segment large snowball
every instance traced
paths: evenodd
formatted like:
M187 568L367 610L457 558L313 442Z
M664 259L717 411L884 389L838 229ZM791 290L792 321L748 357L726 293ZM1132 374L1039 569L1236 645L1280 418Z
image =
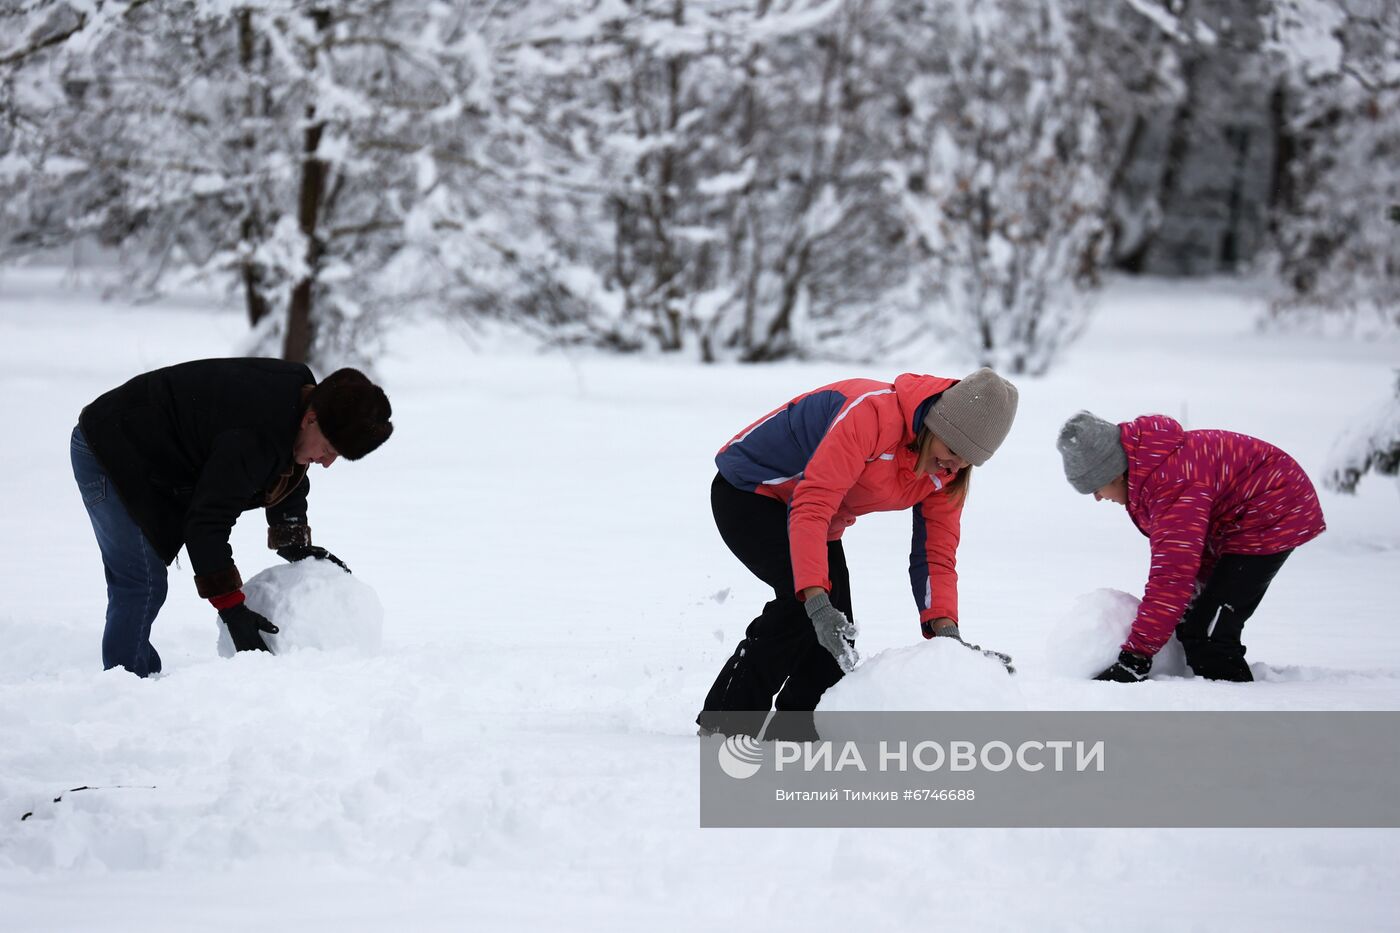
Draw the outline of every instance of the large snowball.
M247 606L271 620L281 630L277 635L264 634L264 639L274 655L301 649L350 649L363 654L374 654L380 649L384 610L372 588L330 561L307 559L300 562L266 568L244 584ZM235 651L226 627L219 621L218 653L231 658Z
M1051 672L1077 678L1091 678L1114 662L1130 631L1140 603L1138 597L1113 589L1099 589L1079 597L1068 612L1050 631L1046 647L1047 667ZM1174 635L1154 658L1150 677L1189 676L1182 648Z
M939 637L906 647L886 650L869 658L825 693L818 707L819 711L1022 710L1028 708L1013 676L1009 675L1003 664L949 638Z

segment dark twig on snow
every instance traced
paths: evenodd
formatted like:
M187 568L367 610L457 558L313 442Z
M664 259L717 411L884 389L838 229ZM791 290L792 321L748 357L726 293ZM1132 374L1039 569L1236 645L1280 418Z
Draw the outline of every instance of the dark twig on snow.
M69 794L83 791L113 789L156 789L155 785L125 785L89 786L85 785L80 787L71 788L52 799L52 803L58 803L62 801L65 793ZM24 821L33 816L34 811L29 811L20 816L20 821Z

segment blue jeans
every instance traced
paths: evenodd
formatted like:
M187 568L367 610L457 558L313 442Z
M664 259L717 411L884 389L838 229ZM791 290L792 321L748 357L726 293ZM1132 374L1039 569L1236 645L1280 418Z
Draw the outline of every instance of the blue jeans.
M152 624L167 595L167 573L165 564L120 500L107 475L86 442L80 428L75 427L71 438L70 449L73 471L92 525L102 557L107 585L108 602L102 648L104 670L120 666L142 677L161 671L161 658L149 639Z

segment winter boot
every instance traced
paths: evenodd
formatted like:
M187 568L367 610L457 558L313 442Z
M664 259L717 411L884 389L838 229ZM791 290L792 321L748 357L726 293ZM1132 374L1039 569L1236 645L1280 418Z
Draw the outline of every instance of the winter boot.
M1254 680L1251 670L1245 659L1245 647L1241 645L1191 639L1182 642L1188 664L1196 675L1211 680L1235 682L1250 682Z
M789 710L779 710L771 717L762 738L767 741L810 742L821 741L815 725L813 711Z
M726 711L704 710L696 718L698 736L703 737L717 734L725 736L747 735L756 739L761 733L768 715L767 711Z

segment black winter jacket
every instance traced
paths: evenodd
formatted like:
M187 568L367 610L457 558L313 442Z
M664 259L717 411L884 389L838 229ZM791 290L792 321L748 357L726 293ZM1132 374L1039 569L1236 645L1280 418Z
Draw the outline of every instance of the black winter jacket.
M78 421L86 440L107 473L124 505L167 566L185 545L200 595L207 598L234 591L242 585L229 543L232 526L242 512L255 508L267 509L270 547L311 542L305 515L309 485L305 467L294 464L293 449L308 393L315 381L308 366L272 359L215 359L184 363L140 375L85 406Z

